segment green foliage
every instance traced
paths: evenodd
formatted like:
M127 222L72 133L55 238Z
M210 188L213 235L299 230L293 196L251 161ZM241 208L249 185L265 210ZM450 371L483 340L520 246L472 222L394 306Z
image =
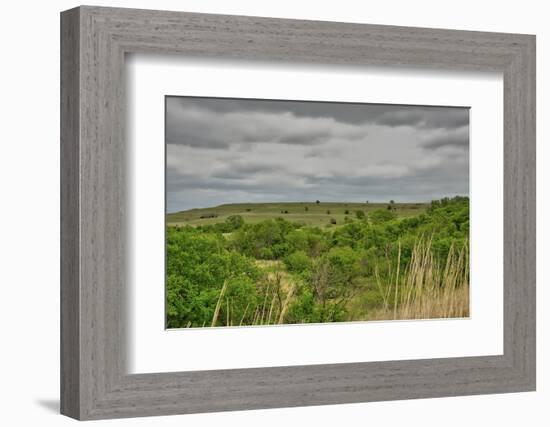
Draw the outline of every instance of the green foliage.
M261 275L253 260L234 251L228 251L224 246L223 237L211 234L205 234L200 231L189 227L181 229L168 229L167 234L167 322L169 328L185 327L189 324L193 326L201 326L207 324L212 320L216 304L224 281L229 280L230 288L249 285L259 279Z
M387 222L392 220L396 218L396 217L395 213L391 212L391 206L388 206L389 210L384 210L380 209L374 211L369 214L369 220L374 224L379 224Z
M222 222L210 225L202 225L196 228L208 232L230 233L242 227L245 223L244 219L239 215L231 215L226 218L224 222Z
M227 218L225 222L230 230L231 231L241 228L244 224L245 223L243 218L239 215L232 215Z
M300 274L310 269L312 264L311 258L303 251L298 251L286 256L284 260L284 264L289 272L296 273Z
M289 247L286 243L285 239L285 235L291 231L299 227L300 225L280 219L268 220L254 224L247 224L238 230L232 240L233 248L240 253L247 256L258 259L279 259L283 257L288 253Z
M167 320L169 328L210 326L213 322L217 325L247 325L281 321L285 323L324 322L365 319L370 310L375 310L387 302L386 290L377 285L378 281L390 282L398 263L402 271L409 265L415 245L421 240L430 241L435 264L445 265L449 252L467 244L469 235L469 198L457 197L432 202L427 212L399 219L393 210L379 209L367 214L362 209L355 212L356 218L328 228L305 226L279 218L250 223L238 215L230 216L223 222L195 227L168 227L166 236L167 248L166 280L167 284Z

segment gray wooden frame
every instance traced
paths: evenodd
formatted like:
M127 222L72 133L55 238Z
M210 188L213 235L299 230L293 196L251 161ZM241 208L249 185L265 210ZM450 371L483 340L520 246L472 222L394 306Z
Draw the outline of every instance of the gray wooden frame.
M61 13L61 412L78 420L299 406L475 394L529 391L535 389L535 37L530 35L492 33L173 12L91 7L84 6ZM125 368L125 305L126 251L125 220L124 57L129 52L166 53L193 56L357 65L365 64L428 67L456 70L487 70L503 72L504 80L504 355L493 356L205 371L127 375Z

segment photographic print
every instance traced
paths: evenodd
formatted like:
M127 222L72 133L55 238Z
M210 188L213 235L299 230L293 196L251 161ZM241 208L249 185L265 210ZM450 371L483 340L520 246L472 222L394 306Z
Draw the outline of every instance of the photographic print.
M173 96L165 97L166 189L166 328L228 327L410 319L456 318L469 317L469 107L459 107Z

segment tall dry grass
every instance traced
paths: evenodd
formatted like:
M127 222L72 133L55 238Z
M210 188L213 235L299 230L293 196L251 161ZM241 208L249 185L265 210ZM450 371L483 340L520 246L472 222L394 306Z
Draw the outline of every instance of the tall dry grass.
M402 266L402 247L398 244L397 260L393 262L388 261L387 271L382 276L376 266L375 271L375 279L382 302L381 307L369 310L366 315L349 320L395 320L469 317L469 254L468 241L460 247L451 245L445 262L438 262L434 255L431 239L420 238L413 247L410 260L406 266ZM225 281L219 295L210 326L216 326L220 317L225 318L225 326L260 325L284 324L290 306L294 300L298 284L288 273L276 270L267 274L260 289L261 297L259 303L253 305L247 304L243 314L235 318L232 299L225 296L229 282ZM225 316L219 316L223 310ZM247 317L252 320L244 322Z
M224 295L227 288L228 282L229 281L225 280L222 288L216 305L215 310L211 324L211 327L217 326L216 325L219 314Z
M381 278L377 268L375 272L376 281L383 300L383 308L368 313L368 320L411 319L456 318L469 317L469 251L467 241L461 248L451 245L445 264L438 263L433 254L431 239L420 239L415 245L412 252L411 259L405 269L400 271L401 248L399 246L397 266L390 269L390 273L385 280Z
M291 279L289 275L281 271L276 270L267 274L264 281L259 284L258 292L261 294L261 302L252 306L248 302L240 318L235 318L234 302L233 299L226 296L229 281L225 281L220 291L210 325L212 327L217 326L220 319L224 319L223 326L248 326L284 324L289 307L292 302L297 286L296 280ZM251 314L251 321L245 323L245 319ZM219 314L225 311L225 318ZM190 322L187 327L191 326Z

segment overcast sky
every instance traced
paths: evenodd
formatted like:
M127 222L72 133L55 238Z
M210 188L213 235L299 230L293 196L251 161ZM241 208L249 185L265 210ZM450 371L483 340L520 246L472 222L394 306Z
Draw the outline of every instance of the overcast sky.
M179 97L167 97L166 102L167 183L167 211L172 212L194 208L209 207L227 203L285 201L309 201L386 202L393 198L396 202L427 201L447 196L467 195L469 190L468 166L469 150L469 110L465 108L364 104Z

